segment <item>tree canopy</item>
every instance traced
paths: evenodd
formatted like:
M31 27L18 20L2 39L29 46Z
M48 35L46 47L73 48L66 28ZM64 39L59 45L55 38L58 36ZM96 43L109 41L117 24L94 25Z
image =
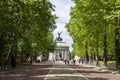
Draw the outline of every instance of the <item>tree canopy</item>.
M99 56L103 56L105 63L105 65L107 65L106 60L107 62L107 55L114 55L114 57L116 52L115 50L116 46L115 45L115 23L116 25L115 17L118 17L118 21L120 21L120 1L118 0L73 0L75 4L75 6L71 8L71 12L70 13L71 18L69 22L69 23L66 24L66 27L68 31L72 37L74 42L73 45L73 53L82 56L80 57L85 57L86 55L86 49L87 51L89 56L95 56L93 55ZM120 26L119 22L118 24L117 22L117 26ZM117 56L120 55L120 53L117 53ZM87 45L87 49L86 47ZM120 58L119 59L120 61Z
M55 6L51 4L48 0L0 0L0 56L6 55L5 56L9 55L9 56L13 54L22 54L20 55L27 53L31 54L36 53L38 54L39 52L43 53L47 53L51 46L54 46L53 41L53 35L52 33L53 31L56 27L55 23L56 15L54 15L50 12L54 11L54 8Z

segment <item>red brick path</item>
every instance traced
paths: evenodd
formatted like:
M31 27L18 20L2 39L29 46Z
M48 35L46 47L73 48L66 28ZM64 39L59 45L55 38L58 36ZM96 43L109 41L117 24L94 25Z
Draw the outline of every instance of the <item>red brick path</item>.
M100 70L95 70L94 68L90 67L85 67L78 65L80 66L76 65L71 65L70 67L74 69L80 73L81 74L88 78L90 80L120 80L120 74L115 74L104 72L98 71Z
M34 63L33 65L29 66L23 66L19 68L17 68L13 70L5 71L1 71L0 74L0 80L44 80L44 79L52 66L53 66L53 63L51 62L44 62L40 63Z
M41 63L34 63L33 65L29 66L24 66L17 68L13 70L5 71L0 71L0 80L44 80L44 79L48 73L50 69L53 65L55 63L49 62L43 62ZM88 78L90 80L120 80L120 74L113 74L109 73L101 72L92 68L93 67L85 67L78 65L80 66L76 65L70 65L70 67L74 69L80 73L81 74Z

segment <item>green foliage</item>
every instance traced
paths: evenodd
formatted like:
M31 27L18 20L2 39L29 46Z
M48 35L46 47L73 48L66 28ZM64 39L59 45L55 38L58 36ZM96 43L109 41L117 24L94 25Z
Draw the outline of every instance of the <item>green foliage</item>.
M71 8L71 12L70 14L71 18L69 22L69 23L66 24L66 27L68 31L72 37L74 42L73 46L73 50L74 54L78 54L83 57L83 56L85 57L85 50L86 43L88 46L88 52L90 56L91 54L91 49L93 54L94 52L97 55L103 55L104 49L104 37L105 33L106 33L107 39L107 54L114 54L115 45L114 36L114 18L116 15L116 13L119 18L120 16L120 7L119 0L73 0L75 4L75 6ZM106 28L106 32L105 31Z
M1 0L0 3L0 54L11 53L11 54L22 53L36 53L43 52L43 53L48 51L48 48L52 46L51 43L51 42L53 39L52 31L56 28L55 23L56 16L51 14L52 11L54 11L54 7L49 1L45 0Z

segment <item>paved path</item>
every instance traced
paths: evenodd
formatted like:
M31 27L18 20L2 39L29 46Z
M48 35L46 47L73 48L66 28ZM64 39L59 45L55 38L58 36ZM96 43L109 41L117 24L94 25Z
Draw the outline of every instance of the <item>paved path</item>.
M120 80L120 74L114 74L110 72L106 71L108 72L102 70L98 68L98 69L95 67L86 66L80 65L74 65L76 66L70 65L71 68L77 71L81 74L88 78L90 80Z
M82 75L73 69L66 65L61 61L56 61L54 65L51 69L48 74L44 80L89 80L86 78Z
M120 74L115 74L104 72L98 71L100 70L95 69L92 67L87 67L80 65L76 65L70 64L69 66L65 65L62 61L56 61L55 63L51 62L47 62L35 63L33 65L29 66L22 66L15 69L14 70L0 71L0 80L120 80Z
M0 80L44 80L44 79L53 65L53 62L43 62L39 63L33 63L33 65L29 65L28 67L28 65L24 66L21 66L13 70L10 70L0 71Z

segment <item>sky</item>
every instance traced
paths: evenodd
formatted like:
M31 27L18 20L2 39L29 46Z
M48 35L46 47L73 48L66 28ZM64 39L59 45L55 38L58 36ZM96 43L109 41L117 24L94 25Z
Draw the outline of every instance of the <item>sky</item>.
M58 35L57 31L58 32L62 32L61 36L64 42L66 42L69 47L70 47L70 51L72 51L72 43L73 41L66 29L65 26L65 24L69 22L70 17L69 13L70 15L70 8L75 5L74 4L71 0L49 0L54 6L55 4L55 12L52 13L55 14L58 16L58 20L57 18L56 23L57 28L54 30L53 35L54 33L54 37L55 39Z

